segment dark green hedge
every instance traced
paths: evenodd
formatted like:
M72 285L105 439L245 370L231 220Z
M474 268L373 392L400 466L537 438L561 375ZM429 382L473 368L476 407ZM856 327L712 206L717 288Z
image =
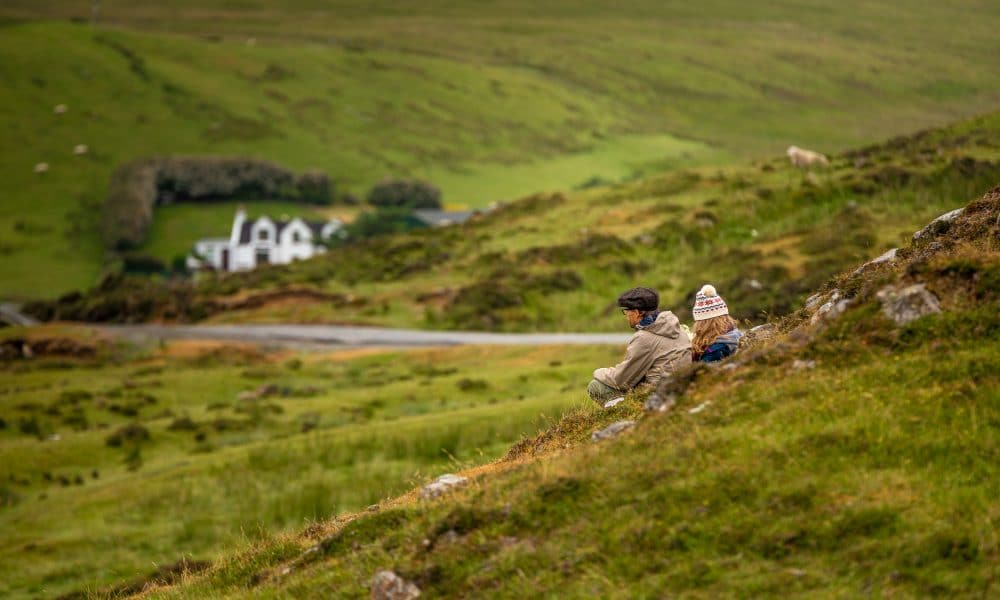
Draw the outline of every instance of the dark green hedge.
M318 171L309 171L298 174L270 162L244 158L200 157L166 157L136 160L122 165L113 174L102 220L102 236L107 247L117 250L125 250L137 247L144 241L156 205L181 201L196 202L241 199L282 199L314 204L330 204L332 196L332 186L328 175Z

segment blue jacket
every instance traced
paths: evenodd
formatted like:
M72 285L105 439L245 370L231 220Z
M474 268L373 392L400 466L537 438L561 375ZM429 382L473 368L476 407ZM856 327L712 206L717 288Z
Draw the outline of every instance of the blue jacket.
M742 336L742 332L738 329L734 329L721 335L710 345L709 345L698 359L700 362L715 362L723 359L729 356L735 352L738 346L739 341Z

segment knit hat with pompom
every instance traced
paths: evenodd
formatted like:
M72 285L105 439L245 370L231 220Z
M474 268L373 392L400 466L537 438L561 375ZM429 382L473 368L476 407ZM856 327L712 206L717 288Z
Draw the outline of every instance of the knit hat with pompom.
M729 314L727 305L721 296L718 295L716 289L711 284L705 284L696 295L696 301L693 310L693 316L695 321L699 321Z

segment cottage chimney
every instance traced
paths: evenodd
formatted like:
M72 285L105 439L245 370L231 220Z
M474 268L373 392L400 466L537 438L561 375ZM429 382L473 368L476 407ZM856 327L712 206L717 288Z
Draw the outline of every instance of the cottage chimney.
M237 209L234 218L231 234L230 241L233 246L239 244L241 230L247 218L247 213L244 206L240 205Z

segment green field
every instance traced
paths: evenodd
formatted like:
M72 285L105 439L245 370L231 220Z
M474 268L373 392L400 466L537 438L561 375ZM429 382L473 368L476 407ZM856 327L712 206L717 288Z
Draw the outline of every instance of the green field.
M342 512L362 509L437 474L494 460L521 436L530 435L567 409L588 402L584 390L593 364L612 361L621 349L491 349L355 352L355 356L255 352L226 346L180 343L163 348L120 348L107 350L101 362L49 359L33 363L4 363L0 400L0 449L5 457L0 472L0 596L26 598L100 586L145 575L152 564L165 565L185 557L213 561L223 548L288 531ZM110 446L106 440L122 427L137 424L147 429L150 439ZM239 393L276 385L276 393L256 400L238 399Z
M140 156L180 153L242 155L270 159L295 169L317 167L329 173L343 189L359 193L384 176L425 175L436 180L451 205L481 205L546 189L566 189L594 180L615 181L656 170L776 154L792 143L829 152L997 108L997 10L989 3L907 3L905 9L859 2L782 4L762 7L721 0L698 5L641 1L606 7L598 3L565 2L497 7L436 1L402 9L390 3L283 3L280 11L263 2L158 4L146 1L106 4L99 29L66 20L88 16L85 3L54 0L40 3L15 0L0 7L0 79L5 89L0 120L4 146L17 149L0 157L4 191L0 207L0 296L15 298L49 297L94 284L105 263L95 230L109 175L118 163ZM87 156L72 155L77 143L91 148ZM40 161L51 165L46 174L32 172ZM64 115L53 114L58 103L69 107Z
M368 597L375 572L389 568L432 598L629 598L676 597L693 598L994 597L1000 589L1000 514L996 501L1000 491L1000 327L995 315L1000 307L1000 187L950 228L901 252L897 263L842 275L832 283L852 301L842 315L813 323L814 307L780 322L775 339L739 352L720 369L706 368L678 373L657 391L677 395L677 407L665 414L643 413L644 393L633 394L613 410L575 409L544 433L515 446L507 456L519 462L505 471L480 473L469 486L433 503L406 498L299 533L245 544L207 572L151 594L154 599ZM922 284L939 297L942 310L898 327L884 312L877 294L884 286ZM612 441L590 442L590 432L624 418L639 420L633 430Z
M191 283L151 284L145 280L123 280L91 294L39 309L40 319L146 321L349 323L401 327L535 331L614 331L622 325L612 302L622 290L644 284L659 290L662 306L687 319L696 289L711 281L727 299L733 315L753 323L791 312L832 275L907 242L914 231L934 217L969 202L1000 181L1000 113L992 113L842 154L827 168L804 172L782 159L717 167L691 167L611 185L554 194L538 194L503 206L462 226L384 237L338 249L311 260ZM252 303L252 308L218 310L217 301L293 289L327 293ZM173 223L184 229L183 215Z

